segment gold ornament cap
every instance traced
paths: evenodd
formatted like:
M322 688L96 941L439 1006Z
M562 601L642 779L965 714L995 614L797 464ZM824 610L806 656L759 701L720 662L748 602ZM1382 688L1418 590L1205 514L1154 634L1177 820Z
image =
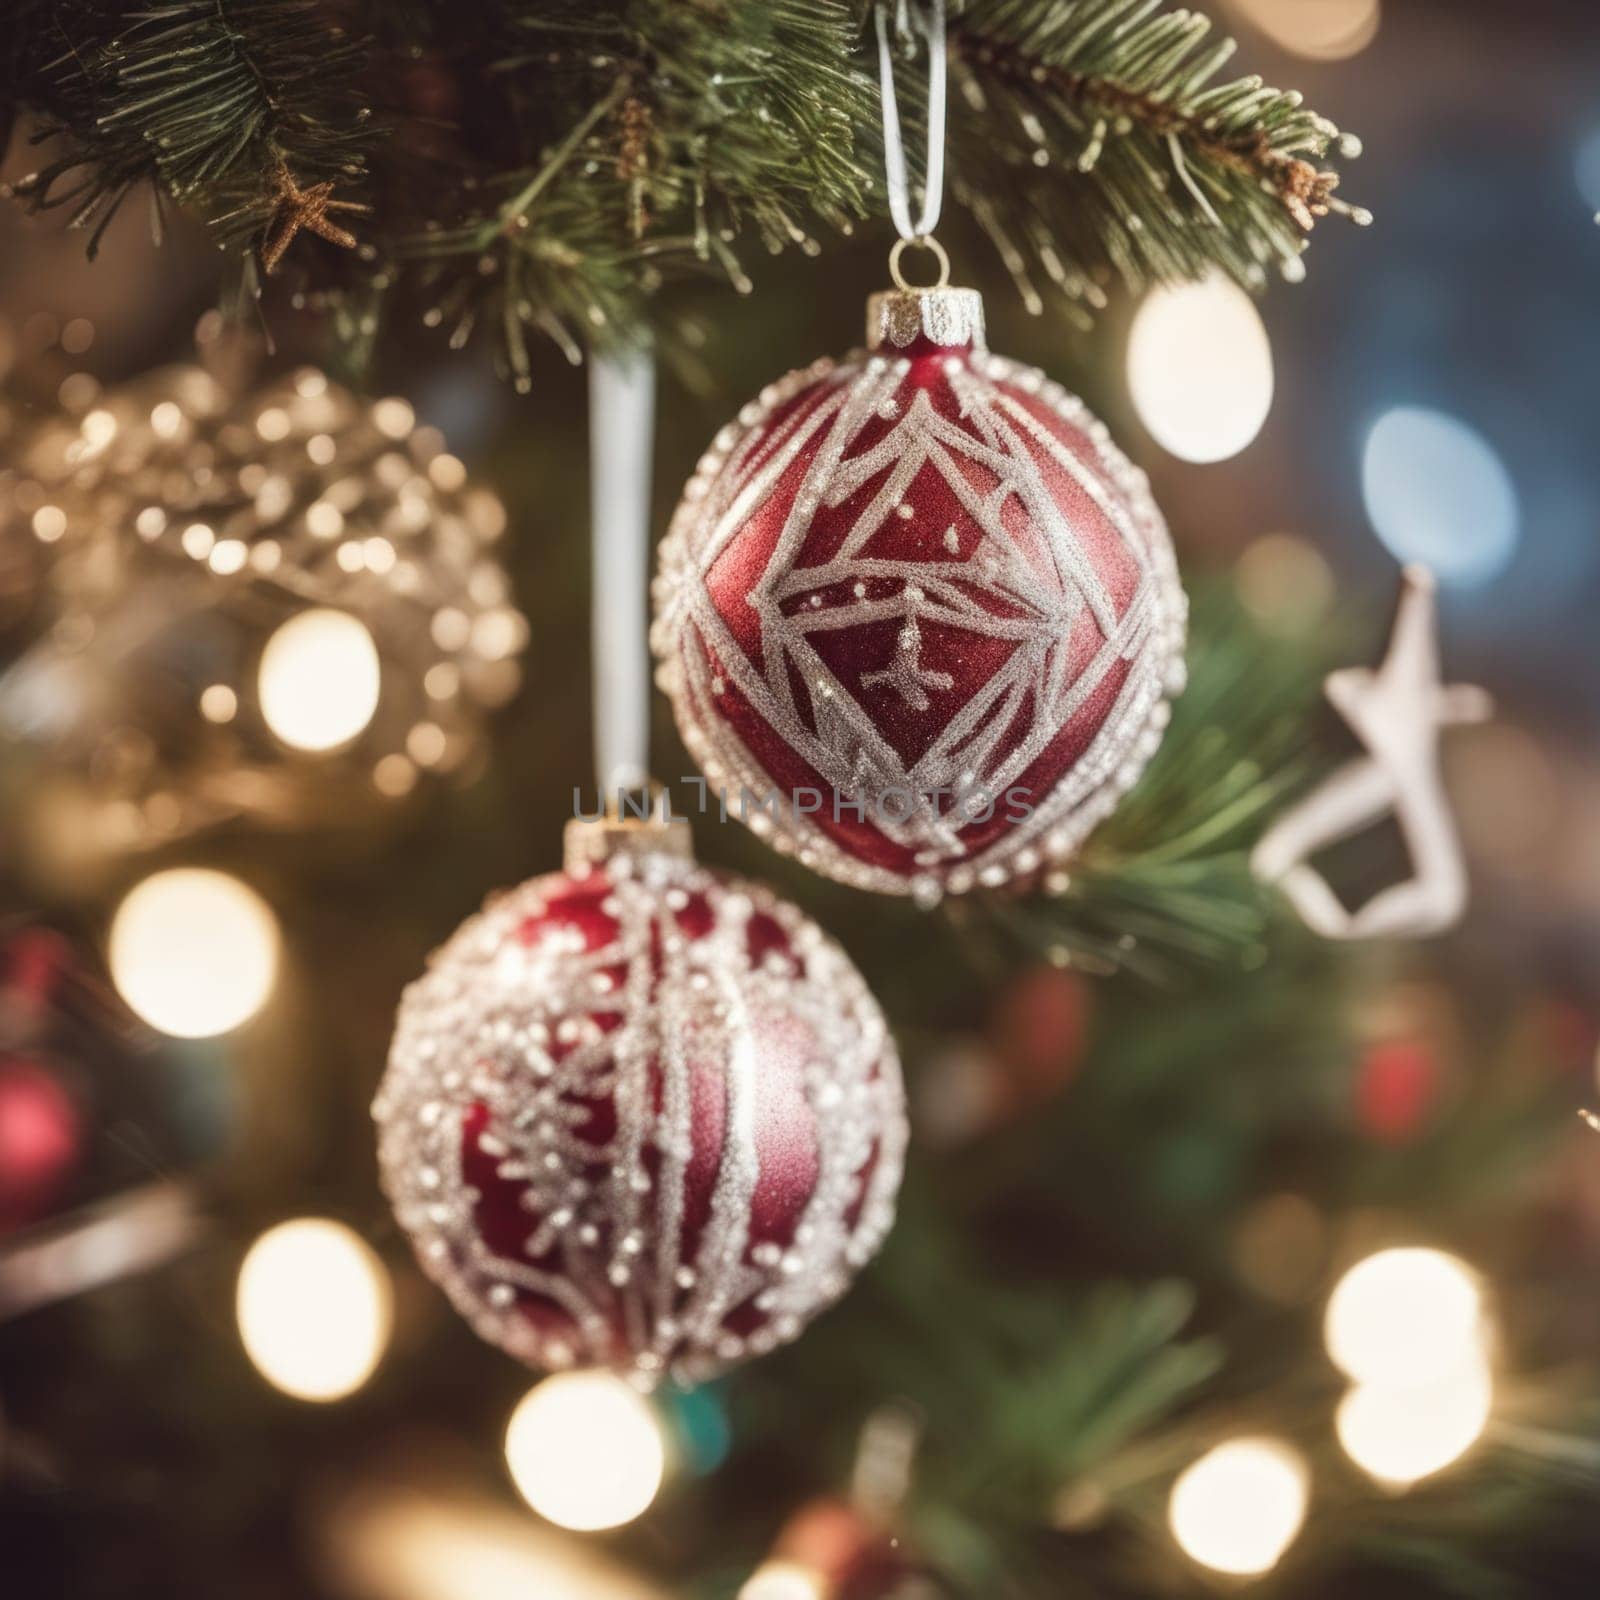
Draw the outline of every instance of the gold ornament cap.
M874 293L868 300L866 335L868 347L876 351L886 344L900 350L923 338L938 346L986 348L983 303L976 289L940 287L922 289L895 289Z
M563 869L568 873L599 865L619 856L637 857L664 855L687 860L693 857L691 832L686 818L670 814L664 791L654 786L630 795L620 793L607 801L605 815L596 818L576 817L567 822L563 836Z
M937 346L986 348L982 298L976 290L949 286L949 257L934 238L898 239L889 256L889 269L896 288L873 294L868 300L866 330L867 346L874 351L887 344L901 350L923 338ZM901 272L901 257L908 246L933 253L938 266L938 278L932 285L909 284Z

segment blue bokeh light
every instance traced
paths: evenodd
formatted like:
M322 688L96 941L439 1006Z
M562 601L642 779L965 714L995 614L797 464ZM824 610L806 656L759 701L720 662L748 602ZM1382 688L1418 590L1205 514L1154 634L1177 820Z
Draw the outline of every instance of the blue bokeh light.
M1405 405L1385 412L1370 429L1363 454L1362 487L1368 516L1381 541L1400 562L1424 562L1444 583L1467 586L1482 584L1506 568L1518 543L1520 513L1515 485L1495 449L1471 426L1443 412Z
M1582 198L1591 211L1600 213L1600 124L1584 135L1577 147L1574 162L1576 182Z

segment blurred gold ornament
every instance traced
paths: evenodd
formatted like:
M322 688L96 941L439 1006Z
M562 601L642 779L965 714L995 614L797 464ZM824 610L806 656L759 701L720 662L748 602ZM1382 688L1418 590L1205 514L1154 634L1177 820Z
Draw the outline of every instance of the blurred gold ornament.
M399 397L366 403L310 368L256 390L189 365L161 370L102 394L90 379L72 389L71 404L25 436L0 480L0 549L29 548L37 578L29 646L0 675L0 744L34 757L25 789L51 812L35 819L47 854L64 846L70 863L94 862L237 817L293 826L362 822L415 789L424 771L463 772L482 754L484 714L516 693L528 629L492 549L505 524L503 508Z

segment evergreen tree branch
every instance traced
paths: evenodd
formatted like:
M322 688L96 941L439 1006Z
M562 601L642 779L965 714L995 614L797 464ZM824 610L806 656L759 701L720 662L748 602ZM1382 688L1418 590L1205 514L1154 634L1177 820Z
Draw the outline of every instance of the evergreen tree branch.
M54 48L31 75L40 122L35 142L58 139L63 150L17 189L35 211L71 206L71 226L90 228L91 257L112 217L135 185L149 183L157 197L197 209L225 242L248 248L259 243L278 210L283 173L298 181L358 182L364 171L365 112L351 93L360 45L329 19L319 0L258 0L252 5L229 5L223 0L175 0L126 18L121 7L103 8L69 0L46 20L35 14L32 36L41 52ZM93 43L109 9L116 11L116 35Z
M1274 893L1257 882L1248 865L1249 849L1272 815L1319 767L1310 731L1325 662L1318 654L1265 635L1253 624L1225 580L1197 592L1192 613L1191 683L1173 705L1172 723L1144 778L1069 867L1045 873L1034 897L985 896L975 911L953 904L949 913L967 928L996 935L1003 943L1102 975L1125 969L1159 982L1172 982L1185 967L1223 962L1250 964L1258 960L1278 902Z
M374 341L390 304L464 339L483 323L496 329L509 373L525 388L531 380L531 337L548 336L575 358L584 342L634 340L671 326L675 313L658 292L672 275L714 273L742 293L753 287L740 242L820 254L826 237L884 212L877 85L862 0L496 0L465 10L441 0L163 0L131 16L122 0L17 0L0 30L0 128L22 111L52 148L48 162L19 192L34 210L65 205L96 246L110 216L137 185L203 219L253 290L257 257L272 253L309 303L329 308L352 348ZM1198 276L1217 267L1256 287L1270 264L1295 274L1310 223L1343 207L1323 158L1355 148L1292 94L1217 78L1233 44L1212 39L1206 19L1152 0L968 0L952 13L949 42L955 90L949 150L952 196L991 238L1029 306L1043 307L1038 279L1088 316L1115 283ZM314 205L360 215L360 224L323 229L335 247L309 242L293 224L306 193ZM919 117L919 90L909 82L902 102L909 121Z
M1216 266L1253 288L1262 287L1269 263L1293 279L1303 275L1302 252L1315 220L1335 211L1363 223L1371 218L1337 198L1338 173L1317 165L1333 150L1352 157L1360 146L1303 105L1300 95L1266 87L1258 77L1216 81L1236 48L1231 38L1215 39L1205 15L1163 7L1160 0L1112 0L1047 8L1023 0L970 0L951 21L950 46L958 87L952 143L956 192L991 238L1029 306L1042 306L1033 271L1087 309L1102 304L1107 283L1193 278Z

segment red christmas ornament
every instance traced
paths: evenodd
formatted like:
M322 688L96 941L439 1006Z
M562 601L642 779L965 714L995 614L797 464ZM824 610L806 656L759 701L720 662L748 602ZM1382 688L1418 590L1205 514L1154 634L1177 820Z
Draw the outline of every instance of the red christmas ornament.
M1186 608L1168 535L1146 484L1083 404L1037 371L985 352L981 300L972 290L937 288L874 295L868 310L869 351L815 364L770 386L718 435L689 483L662 548L653 643L686 745L732 809L779 848L845 883L924 898L1002 883L1069 855L1139 776L1167 721L1166 697L1180 689Z
M1018 975L999 998L993 1018L993 1031L999 1055L1014 1072L1018 1100L1028 1101L1046 1098L1062 1086L1075 1071L1084 1053L1092 998L1087 982L1077 973L1048 964L1035 966Z
M1395 1040L1375 1044L1367 1052L1358 1069L1355 1090L1357 1120L1364 1134L1380 1144L1403 1145L1417 1137L1423 1130L1438 1101L1441 1084L1440 1066L1434 1051L1415 1041Z
M636 831L578 823L569 830L568 868L508 891L463 925L403 997L387 1072L375 1104L384 1184L423 1264L482 1336L536 1366L606 1365L648 1382L668 1372L691 1381L785 1341L842 1292L889 1228L906 1139L899 1061L877 1005L844 953L798 910L761 888L711 872L665 847L687 837L652 823ZM584 860L596 837L605 841L599 861Z
M28 1059L0 1057L0 1231L33 1219L47 1211L79 1160L82 1144L81 1118L72 1098L51 1073Z

